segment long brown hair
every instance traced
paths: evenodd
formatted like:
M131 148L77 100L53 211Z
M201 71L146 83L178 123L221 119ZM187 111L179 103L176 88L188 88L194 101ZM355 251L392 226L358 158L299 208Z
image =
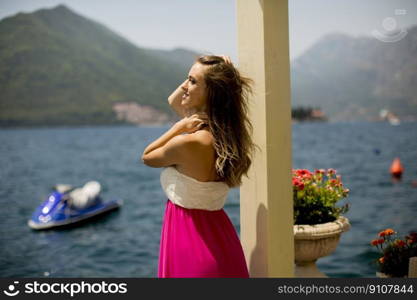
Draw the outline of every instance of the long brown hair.
M251 79L241 76L239 72L232 64L228 63L221 57L217 56L208 55L200 57L195 61L207 67L204 74L205 81L207 88L207 105L208 125L214 137L214 146L217 156L215 166L217 174L231 187L235 187L241 185L242 179L242 175L246 175L251 164L254 151L256 146L253 142L251 137L253 128L248 116L248 96L252 91L251 87L252 81Z

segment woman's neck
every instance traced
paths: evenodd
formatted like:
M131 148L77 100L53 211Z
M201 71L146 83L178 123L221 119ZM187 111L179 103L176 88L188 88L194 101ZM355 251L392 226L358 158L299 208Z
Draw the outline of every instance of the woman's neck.
M194 108L188 108L184 109L184 113L186 117L188 117L196 113L201 112L206 112L205 108L199 108L201 109L197 108L193 107Z

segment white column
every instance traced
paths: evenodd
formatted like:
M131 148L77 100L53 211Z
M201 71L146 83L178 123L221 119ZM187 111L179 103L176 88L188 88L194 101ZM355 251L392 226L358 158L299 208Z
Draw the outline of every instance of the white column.
M288 0L237 0L238 42L239 68L243 74L254 80L254 94L250 101L250 118L254 127L253 141L260 147L262 152L257 152L248 175L249 179L244 179L240 192L241 208L241 238L251 277L294 277L293 206L292 197L291 174L292 161L291 148L291 111L288 22Z

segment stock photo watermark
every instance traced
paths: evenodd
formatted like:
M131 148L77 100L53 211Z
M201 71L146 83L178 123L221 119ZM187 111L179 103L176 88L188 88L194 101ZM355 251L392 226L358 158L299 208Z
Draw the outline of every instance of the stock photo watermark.
M10 297L16 296L20 293L27 294L64 294L73 297L78 294L127 294L127 283L109 283L105 281L96 282L92 283L83 281L67 283L63 282L40 282L36 281L31 282L27 282L19 286L19 281L14 281L13 284L8 285L7 289L2 290L4 294Z
M396 17L386 17L382 22L382 31L375 29L372 31L372 35L377 39L383 42L391 43L399 41L404 38L407 34L407 30L403 28L399 28ZM406 9L394 9L394 15L399 16L406 15L407 12Z
M15 287L18 285L19 281L14 281L13 284L10 284L7 289L3 291L5 295L12 297L17 295L21 292Z

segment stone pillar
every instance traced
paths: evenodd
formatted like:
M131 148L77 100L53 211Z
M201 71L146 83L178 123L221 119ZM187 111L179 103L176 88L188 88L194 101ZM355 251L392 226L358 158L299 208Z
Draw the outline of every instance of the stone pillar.
M291 170L292 166L291 143L291 118L288 9L288 0L237 0L238 42L239 68L242 74L254 79L254 94L250 100L250 118L254 127L254 142L261 148L261 152L257 152L248 175L250 179L244 178L240 191L241 211L241 238L251 277L294 277L293 204L292 197Z

